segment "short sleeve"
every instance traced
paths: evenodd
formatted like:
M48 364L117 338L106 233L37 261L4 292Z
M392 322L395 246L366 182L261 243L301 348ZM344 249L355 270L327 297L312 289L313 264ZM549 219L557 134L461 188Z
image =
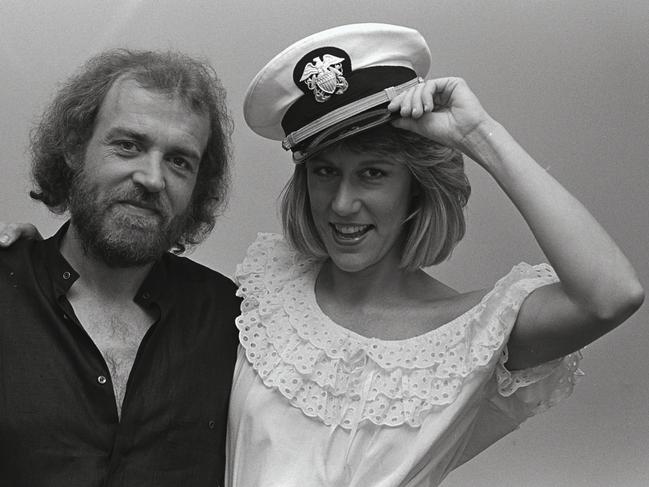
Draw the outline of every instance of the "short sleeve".
M506 409L517 416L522 416L522 419L532 416L549 408L571 395L575 384L583 372L578 368L582 355L581 350L564 357L532 368L510 372L505 366L507 359L507 352L505 348L496 369L497 390L504 403L509 403Z
M553 406L570 395L579 376L584 375L578 367L581 351L530 369L522 370L511 373L504 367L507 357L505 349L500 360L494 377L486 391L486 399L480 407L466 447L461 458L456 467L467 461L497 441L515 430L527 419Z
M528 369L510 371L505 367L508 357L507 346L502 352L497 363L495 371L496 389L497 395L494 399L502 410L516 421L521 422L527 418L545 410L571 395L575 383L583 373L578 367L582 356L580 351L570 354L566 356ZM553 269L547 263L535 266L529 266L526 271L528 277L516 285L523 288L526 296L539 287L559 281Z
M578 367L582 355L580 351L532 368L511 372L505 367L508 357L506 344L499 355L493 375L485 388L483 399L479 409L465 450L457 466L467 461L500 439L518 428L526 419L551 407L571 395L576 382L583 373ZM499 304L500 318L503 328L511 332L521 306L526 297L540 287L558 282L558 278L552 268L546 264L533 266L523 263L516 266L509 275L504 294L505 298Z

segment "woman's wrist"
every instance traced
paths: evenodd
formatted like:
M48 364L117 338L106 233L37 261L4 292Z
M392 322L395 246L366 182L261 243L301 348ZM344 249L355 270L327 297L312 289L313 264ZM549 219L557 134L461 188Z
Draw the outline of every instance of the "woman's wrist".
M475 127L465 134L459 142L460 147L463 151L474 152L483 150L487 146L493 144L493 138L496 133L498 128L502 127L500 124L490 117L474 126Z
M500 168L502 164L506 162L508 153L519 148L518 144L504 127L494 119L490 118L479 124L470 132L465 135L460 143L460 149L472 159L488 171L492 173Z

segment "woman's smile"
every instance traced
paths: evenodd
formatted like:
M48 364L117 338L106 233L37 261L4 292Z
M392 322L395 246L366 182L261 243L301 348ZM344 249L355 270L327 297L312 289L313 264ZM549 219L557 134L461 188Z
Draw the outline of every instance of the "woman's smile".
M329 256L337 267L347 272L357 272L380 263L388 263L396 269L400 261L404 227L410 205L412 175L406 167L385 157L359 153L340 148L317 155L307 161L307 178L310 204L313 220Z
M365 236L373 227L372 225L364 224L350 224L330 223L334 237L338 241L343 244L357 243L361 241Z

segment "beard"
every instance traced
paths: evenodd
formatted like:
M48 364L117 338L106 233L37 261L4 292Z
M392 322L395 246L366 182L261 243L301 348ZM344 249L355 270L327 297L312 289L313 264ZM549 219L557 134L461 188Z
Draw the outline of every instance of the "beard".
M85 252L101 260L110 267L117 268L135 267L154 262L173 247L185 230L191 209L189 206L182 215L173 215L170 209L164 203L159 193L152 193L139 186L121 187L113 190L103 195L99 195L96 186L86 179L83 169L75 179L70 191L69 209L73 225ZM134 214L122 205L126 202L143 205L151 210L149 215Z

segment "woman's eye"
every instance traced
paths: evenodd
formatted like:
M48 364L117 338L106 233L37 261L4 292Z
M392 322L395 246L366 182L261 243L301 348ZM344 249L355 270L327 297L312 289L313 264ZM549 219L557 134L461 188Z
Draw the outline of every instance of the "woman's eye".
M314 168L313 173L318 176L327 177L331 176L335 174L335 170L334 169L330 167L323 166L321 167Z
M370 179L378 179L385 176L387 174L382 170L374 168L368 168L363 171L362 175L367 178Z

